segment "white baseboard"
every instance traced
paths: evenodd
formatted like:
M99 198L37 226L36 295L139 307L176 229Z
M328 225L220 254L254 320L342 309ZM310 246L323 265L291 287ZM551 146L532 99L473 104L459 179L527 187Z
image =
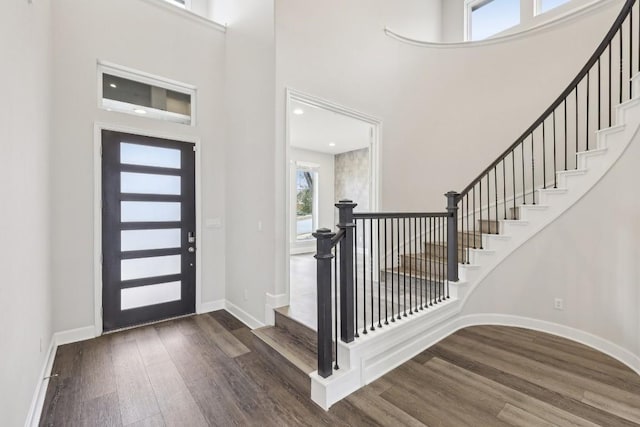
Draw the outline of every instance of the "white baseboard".
M91 339L96 337L95 332L95 328L92 324L92 326L88 326L65 331L62 331L54 333L53 338L55 341L55 345L58 346L77 342L86 340Z
M224 307L229 313L233 315L241 321L247 326L251 329L259 328L265 326L265 324L237 306L227 300Z
M202 314L211 312L221 310L225 308L225 300L221 299L223 300L218 300L200 303L200 304L196 310L197 314Z
M581 330L564 325L536 319L512 315L498 314L477 314L463 316L457 319L457 327L454 332L465 327L485 325L496 325L518 327L547 333L580 343L597 350L617 360L631 369L640 375L640 355L636 355L624 348L603 338Z
M54 336L52 336L46 357L40 373L39 380L34 393L32 401L27 418L25 422L25 427L37 427L39 424L49 382L48 378L51 374L57 348Z
M474 314L445 318L440 323L435 319L431 320L431 327L424 328L417 324L411 325L407 322L405 328L376 340L376 346L385 348L383 352L378 349L358 349L358 343L347 345L340 343L339 362L347 368L336 372L326 379L319 377L316 371L310 374L312 400L325 410L338 401L366 385L435 344L458 331L467 327L487 325L498 325L530 329L562 337L585 345L601 352L619 361L640 375L640 356L618 345L596 335L564 325L536 319L504 314ZM399 340L398 333L406 336Z

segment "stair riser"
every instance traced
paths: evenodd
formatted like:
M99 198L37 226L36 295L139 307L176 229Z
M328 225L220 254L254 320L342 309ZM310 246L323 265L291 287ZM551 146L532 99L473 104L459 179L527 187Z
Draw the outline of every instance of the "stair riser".
M500 223L494 219L490 220L486 219L481 220L483 221L478 221L478 226L482 234L500 234ZM491 213L495 215L495 211ZM502 217L497 218L502 220Z
M307 347L313 350L317 349L317 333L310 328L276 311L275 312L275 327L283 329L307 343Z
M428 276L431 280L437 281L443 279L441 280L446 280L447 276L447 271L446 264L439 263L441 264L436 264L435 269L432 263L432 268L427 270ZM422 278L425 272L418 269L409 269L407 266L398 272L394 272L395 276L409 275L418 280L423 280ZM393 273L386 272L387 280L391 280L389 275ZM382 279L384 280L384 274Z
M258 337L254 335L254 346L256 351L265 359L266 363L270 366L288 383L296 390L304 395L309 395L311 392L311 384L310 377L305 373L299 369L287 359Z
M442 262L446 262L448 256L446 247L439 246L435 247L433 246L425 245L424 251L418 258L434 259ZM464 259L466 260L465 252L462 248L462 242L459 242L458 258L460 263ZM409 256L405 256L407 257L402 258L403 264ZM470 242L472 246L474 242ZM466 239L465 241L465 247L466 245ZM412 259L416 259L413 256Z

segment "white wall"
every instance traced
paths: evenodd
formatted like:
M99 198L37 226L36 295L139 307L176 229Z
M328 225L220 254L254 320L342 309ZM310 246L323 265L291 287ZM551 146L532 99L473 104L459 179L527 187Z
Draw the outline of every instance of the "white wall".
M227 123L226 148L227 189L226 194L227 217L226 288L226 300L258 321L263 321L265 312L265 292L274 293L274 247L276 239L275 229L274 182L274 107L275 55L273 19L274 10L273 0L236 0L222 2L214 19L228 23L226 42L225 119ZM286 242L283 233L278 235L278 240Z
M337 201L334 195L335 191L334 181L334 165L335 155L307 150L295 147L291 147L289 152L290 156L291 182L290 196L291 210L291 249L305 249L309 251L315 251L316 245L315 239L310 242L305 243L296 241L295 205L296 201L295 182L296 161L318 165L318 223L315 229L324 228L335 229L335 215L336 209L334 205Z
M41 382L40 375L52 334L50 269L49 176L51 89L51 5L49 0L40 0L31 5L24 1L5 2L0 17L0 51L3 57L0 75L3 86L2 102L0 106L0 201L0 270L2 277L0 284L0 344L0 424L7 426L19 426L25 423L34 391Z
M381 119L384 125L380 149L381 165L381 210L431 211L445 208L444 192L463 188L521 134L556 97L581 68L613 22L623 4L620 0L556 26L509 41L489 45L458 48L413 46L392 39L384 34L383 0L328 0L320 2L293 0L276 0L276 200L276 286L283 290L286 277L283 242L287 167L285 163L285 91L287 87L337 103Z
M443 3L448 3L452 0L382 0L379 5L381 12L381 21L383 27L387 27L408 37L419 40L426 40L436 42L441 41L442 33L442 15Z
M87 0L83 1L57 0L54 5L54 141L55 147L52 153L52 193L54 313L54 329L58 331L94 325L94 265L93 261L94 199L93 178L98 171L94 170L93 126L96 121L142 129L180 137L199 137L202 142L202 209L197 213L203 218L221 218L225 223L225 169L223 93L224 63L224 34L209 26L148 2L125 0ZM192 127L97 109L97 89L96 62L100 59L198 86L198 127ZM198 244L204 262L199 267L203 275L202 300L208 302L224 298L225 262L225 229L204 229Z
M460 190L520 135L564 88L586 61L612 23L620 8L619 1L590 14L583 15L556 27L514 40L489 45L458 48L413 46L390 38L380 30L378 9L365 0L311 2L307 1L278 0L276 9L277 69L277 140L280 147L284 145L284 90L288 87L339 103L379 118L383 121L381 188L382 209L398 210L445 209L444 192L454 189ZM280 172L285 169L280 163L275 169ZM278 180L285 182L282 173Z
M640 200L637 187L640 177L636 162L640 157L640 138L636 135L635 140L606 176L582 199L559 218L513 253L482 281L470 296L462 314L494 313L521 316L555 323L585 331L624 348L640 358L640 272L638 239L640 235ZM554 310L554 298L563 298L564 311Z

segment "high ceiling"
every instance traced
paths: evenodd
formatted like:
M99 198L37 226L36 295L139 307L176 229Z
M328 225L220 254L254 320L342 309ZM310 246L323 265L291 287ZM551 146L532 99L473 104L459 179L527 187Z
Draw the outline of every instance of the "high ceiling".
M331 154L337 154L369 147L371 126L365 122L326 110L292 100L290 114L290 141L292 146L313 151Z

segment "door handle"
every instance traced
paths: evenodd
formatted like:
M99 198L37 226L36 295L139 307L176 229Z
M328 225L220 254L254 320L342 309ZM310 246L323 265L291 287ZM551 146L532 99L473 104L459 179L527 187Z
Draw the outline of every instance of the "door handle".
M191 246L189 247L188 248L188 252L190 253L194 253L195 251L195 247Z

